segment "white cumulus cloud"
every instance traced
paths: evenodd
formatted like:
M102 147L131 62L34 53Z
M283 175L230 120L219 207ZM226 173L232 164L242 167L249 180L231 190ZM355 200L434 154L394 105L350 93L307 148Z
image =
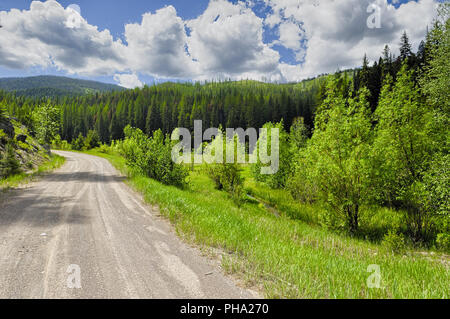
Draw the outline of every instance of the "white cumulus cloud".
M288 48L301 53L300 49L293 44L300 38L307 39L305 61L301 68L281 66L286 72L289 68L289 72L284 74L288 80L297 80L323 73L333 72L339 69L361 66L362 58L366 53L369 59L374 60L378 59L385 45L389 44L394 53L398 52L401 33L406 30L415 50L425 35L427 25L431 25L436 13L437 1L431 0L421 0L405 3L396 8L385 0L348 0L344 1L332 0L263 0L273 11L268 22L272 27L278 24L280 29L280 43ZM367 10L369 5L377 4L380 11L381 28L369 28L366 21L373 12ZM297 40L295 39L294 30L291 21L301 24L302 28L297 31ZM291 72L298 69L299 73Z
M153 76L157 78L202 79L244 78L273 81L294 81L335 70L359 66L365 52L372 61L379 57L385 44L389 44L394 52L398 52L400 35L406 29L415 50L425 35L426 26L431 24L436 12L437 0L419 0L401 4L398 8L384 0L260 0L231 2L226 0L211 0L204 12L194 19L184 21L173 6L169 5L153 12L143 13L141 21L124 25L124 42L113 37L109 31L90 24L83 17L82 8L71 6L65 8L54 0L42 1L33 1L27 10L0 11L0 66L12 69L25 69L33 67L55 67L70 74L114 76L115 81L126 87L143 86L137 74ZM374 2L380 7L381 29L367 28L367 7ZM294 53L290 64L283 60L275 45L282 46ZM257 4L266 5L270 12L266 14L256 14ZM265 33L268 29L275 30L275 39L266 39Z
M192 32L188 40L188 48L192 58L199 63L201 76L208 77L241 77L246 76L259 77L264 76L269 77L276 76L278 71L279 53L263 42L263 19L257 17L253 11L242 2L233 4L225 0L211 0L205 12L196 19L188 21L187 25Z
M143 87L144 83L140 81L139 77L135 74L115 74L114 76L114 80L121 86L126 88L133 89L137 87Z
M75 25L70 24L73 20L75 11L71 8L65 9L56 1L51 0L46 2L33 1L29 10L20 11L15 9L8 12L0 11L0 20L2 24L0 31L0 65L12 68L24 68L34 66L41 66L46 67L52 65L71 73L76 73L90 75L105 75L123 69L125 64L124 55L124 45L119 41L115 41L108 30L99 31L97 27L89 24L79 15Z
M191 58L187 55L186 46L187 38L183 20L177 16L177 12L173 6L168 6L159 10L154 13L145 13L140 24L127 24L125 27L125 36L128 44L127 49L127 56L130 67L134 70L158 77L177 78L190 78L195 71L195 65Z

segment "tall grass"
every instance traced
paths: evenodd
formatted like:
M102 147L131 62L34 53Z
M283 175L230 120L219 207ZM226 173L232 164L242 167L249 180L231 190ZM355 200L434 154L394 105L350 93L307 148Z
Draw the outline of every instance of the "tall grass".
M244 186L247 193L275 209L285 217L304 222L313 225L320 225L326 227L330 226L327 219L329 215L326 211L324 207L318 204L305 204L293 199L289 191L282 189L273 189L264 184L256 182L252 176L249 166L243 169L243 175L245 178L245 182ZM376 242L380 242L386 234L390 231L406 232L406 226L403 221L404 219L404 212L382 207L361 207L360 226L358 232L352 235ZM342 229L336 228L335 231L340 231L348 233L344 226Z

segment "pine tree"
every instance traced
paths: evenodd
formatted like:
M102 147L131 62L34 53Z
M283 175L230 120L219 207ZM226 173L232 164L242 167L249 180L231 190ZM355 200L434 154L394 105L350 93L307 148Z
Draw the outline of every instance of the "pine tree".
M156 104L152 103L147 114L146 125L146 131L147 135L151 136L157 129L162 127L161 126L162 122L160 109L159 105L154 105Z
M142 130L145 130L146 121L145 106L145 101L142 93L140 93L134 103L134 108L135 112L134 117L134 123L136 127Z
M405 30L403 34L402 34L400 46L400 57L403 61L404 60L408 58L412 55L411 45L409 41L409 38Z
M112 118L110 128L111 140L119 140L123 138L124 137L123 132L123 130L120 124L118 117L116 113L114 113Z
M360 74L360 87L364 87L368 88L369 87L370 75L370 71L369 62L366 54L365 53L363 60L363 65Z
M391 48L387 45L386 45L383 51L383 55L382 60L383 64L382 65L382 77L385 78L387 74L393 75L391 74L392 70L392 55L390 49Z

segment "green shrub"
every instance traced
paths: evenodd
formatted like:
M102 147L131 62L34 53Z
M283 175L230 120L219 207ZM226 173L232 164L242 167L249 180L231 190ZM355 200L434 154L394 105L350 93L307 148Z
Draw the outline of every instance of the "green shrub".
M405 251L406 246L405 245L405 240L403 235L396 232L397 231L389 230L389 231L384 237L383 244L384 248L385 247L390 251L396 254L399 254Z
M448 233L441 233L437 235L436 244L438 249L439 249L446 252L450 252L450 234Z
M85 142L85 145L86 149L92 149L100 146L100 138L96 130L90 130L87 135Z
M205 164L204 169L207 175L214 181L216 189L225 191L229 193L236 204L239 205L242 203L244 197L243 180L241 176L241 170L238 161L240 159L245 158L245 147L241 144L237 135L232 138L224 138L223 132L211 141L211 143L204 145L205 153L215 156L215 163ZM228 163L227 153L232 149L234 157L232 163ZM219 154L221 150L223 154ZM219 149L222 145L222 150Z
M316 113L315 127L314 134L307 144L297 155L294 162L294 177L290 179L288 186L293 196L305 202L317 201L326 207L329 214L324 220L334 228L343 225L352 233L357 233L361 219L362 207L368 204L374 191L369 182L371 173L370 148L372 137L372 122L367 97L369 93L365 87L351 97L342 97L336 79L327 84L327 97Z
M267 129L267 134L261 134L258 140L257 146L254 152L258 152L257 162L252 165L252 172L255 180L265 183L272 188L277 189L285 187L291 174L293 151L289 143L289 136L285 130L284 127L283 121L275 124L270 122L265 124L262 128ZM270 152L277 152L279 156L279 165L278 170L273 174L262 174L260 169L266 165L261 162L259 152L261 145L267 145L268 150L266 154L273 154ZM279 139L278 143L272 143L272 129L279 129Z
M438 233L448 232L449 224L450 200L450 155L448 154L436 153L430 166L430 169L425 172L423 181L426 195L424 200L426 209L431 212L434 218L433 219L434 224L438 230Z
M314 171L310 169L314 164L314 154L308 153L304 149L298 151L295 158L294 165L294 172L290 177L287 183L287 188L294 199L298 200L302 203L312 204L312 203L316 202L319 196L319 186L315 179L313 175Z
M16 141L17 146L21 149L24 150L32 150L32 146L26 143L20 141Z
M56 135L54 139L53 140L52 145L51 145L53 149L66 150L72 150L72 145L65 140L61 140L61 139L60 135Z
M215 187L219 190L223 190L229 193L235 202L238 206L242 201L244 196L243 182L243 178L241 177L239 165L234 163L229 164L225 163L221 164L209 164L205 166L205 170L207 174L215 183Z
M61 110L59 106L54 105L50 102L42 105L37 106L33 111L31 115L33 126L33 128L37 138L41 144L50 144L54 140L56 136L60 126Z
M60 149L65 150L70 150L72 149L72 145L65 140L64 139L61 143Z
M61 142L62 144L61 137L58 133L54 138L51 144L51 147L54 149L60 149L61 147Z
M77 139L72 142L72 148L79 151L85 149L85 140L84 136L80 133Z
M98 149L98 150L100 153L104 153L106 154L110 153L112 148L106 144L102 144Z
M184 186L188 175L188 170L180 164L174 163L172 159L172 149L175 143L170 140L169 136L164 137L163 133L159 130L155 131L152 137L146 136L141 130L128 126L124 129L125 139L121 142L113 143L114 147L118 148L120 153L125 157L127 166L131 168L135 171L149 177L168 185Z

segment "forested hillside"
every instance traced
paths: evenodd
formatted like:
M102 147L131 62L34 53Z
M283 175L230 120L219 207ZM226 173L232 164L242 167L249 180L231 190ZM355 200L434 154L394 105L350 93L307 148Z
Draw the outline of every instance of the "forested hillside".
M56 76L35 76L37 77L15 78L0 78L0 89L9 92L14 92L18 96L34 97L38 98L43 97L54 97L69 96L84 95L99 92L107 92L124 90L124 88L116 85L86 80L75 79L71 78Z
M0 101L8 105L9 111L25 123L31 124L31 114L36 105L50 103L58 106L61 110L60 134L62 139L71 141L81 134L86 136L89 130L96 130L104 143L124 137L123 130L127 125L136 126L149 134L160 128L167 134L177 127L191 128L195 119L203 120L204 127L260 127L268 121L284 119L286 123L292 123L293 119L299 116L304 117L307 124L311 126L320 85L325 83L323 78L305 88L294 85L278 85L250 81L198 84L185 83L181 84L167 83L139 89L70 98L53 99L49 102L44 99L34 99L23 97L15 97L11 94L0 93Z

